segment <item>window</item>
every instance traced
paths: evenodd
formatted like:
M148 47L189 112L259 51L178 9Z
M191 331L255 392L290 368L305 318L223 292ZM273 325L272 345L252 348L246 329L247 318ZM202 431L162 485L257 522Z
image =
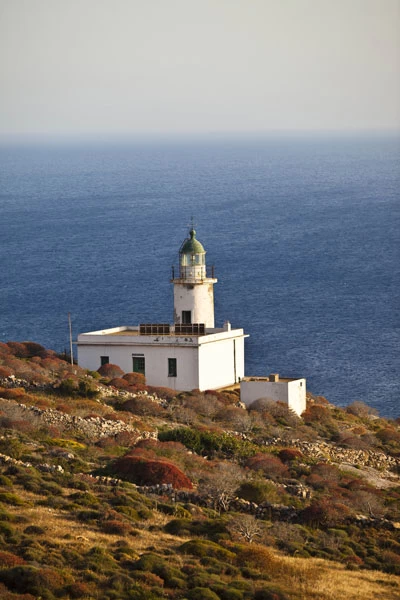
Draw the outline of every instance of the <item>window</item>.
M177 359L175 358L168 358L168 377L177 377Z
M182 324L191 324L192 320L191 319L191 311L182 311Z
M133 362L133 366L132 371L135 372L145 374L145 359L144 355L134 355L132 356Z
M101 364L101 366L106 365L104 364L109 364L110 360L109 362L109 356L100 356Z

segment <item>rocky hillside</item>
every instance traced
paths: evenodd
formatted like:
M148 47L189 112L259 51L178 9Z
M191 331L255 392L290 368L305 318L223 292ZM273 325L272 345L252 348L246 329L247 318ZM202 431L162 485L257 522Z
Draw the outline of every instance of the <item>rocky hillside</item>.
M270 399L259 399L247 411L241 404L238 390L181 393L177 395L170 389L148 387L143 377L108 364L95 373L82 370L34 342L0 344L0 597L11 600L64 598L230 600L334 599L397 598L400 581L400 422L381 418L359 401L344 409L332 406L323 398L309 395L307 409L301 419Z

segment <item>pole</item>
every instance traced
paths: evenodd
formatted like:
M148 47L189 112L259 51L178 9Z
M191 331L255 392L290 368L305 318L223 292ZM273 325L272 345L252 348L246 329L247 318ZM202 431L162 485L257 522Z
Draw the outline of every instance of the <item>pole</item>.
M69 331L70 347L70 357L71 365L73 365L74 364L73 359L73 352L72 335L72 331L71 316L69 311L68 314Z

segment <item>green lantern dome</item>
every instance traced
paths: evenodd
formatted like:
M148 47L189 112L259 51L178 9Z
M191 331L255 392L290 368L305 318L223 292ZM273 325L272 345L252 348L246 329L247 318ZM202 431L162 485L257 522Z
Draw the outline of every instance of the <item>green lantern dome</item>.
M180 250L180 254L200 254L205 253L204 247L196 238L196 231L192 228L189 232L191 236L184 241Z

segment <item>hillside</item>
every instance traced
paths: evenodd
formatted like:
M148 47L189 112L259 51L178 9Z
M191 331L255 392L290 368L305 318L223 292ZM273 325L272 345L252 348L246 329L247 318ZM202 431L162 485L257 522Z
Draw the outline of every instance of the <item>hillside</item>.
M332 600L341 596L351 600L378 598L388 600L398 598L400 583L400 422L381 418L360 401L342 409L331 405L326 399L309 394L307 408L301 419L288 411L285 406L265 398L257 401L247 410L241 406L238 390L180 393L168 389L147 387L143 375L125 374L113 365L106 365L97 372L86 372L32 341L0 343L0 597L7 600L66 599L155 600L161 598L196 600Z

